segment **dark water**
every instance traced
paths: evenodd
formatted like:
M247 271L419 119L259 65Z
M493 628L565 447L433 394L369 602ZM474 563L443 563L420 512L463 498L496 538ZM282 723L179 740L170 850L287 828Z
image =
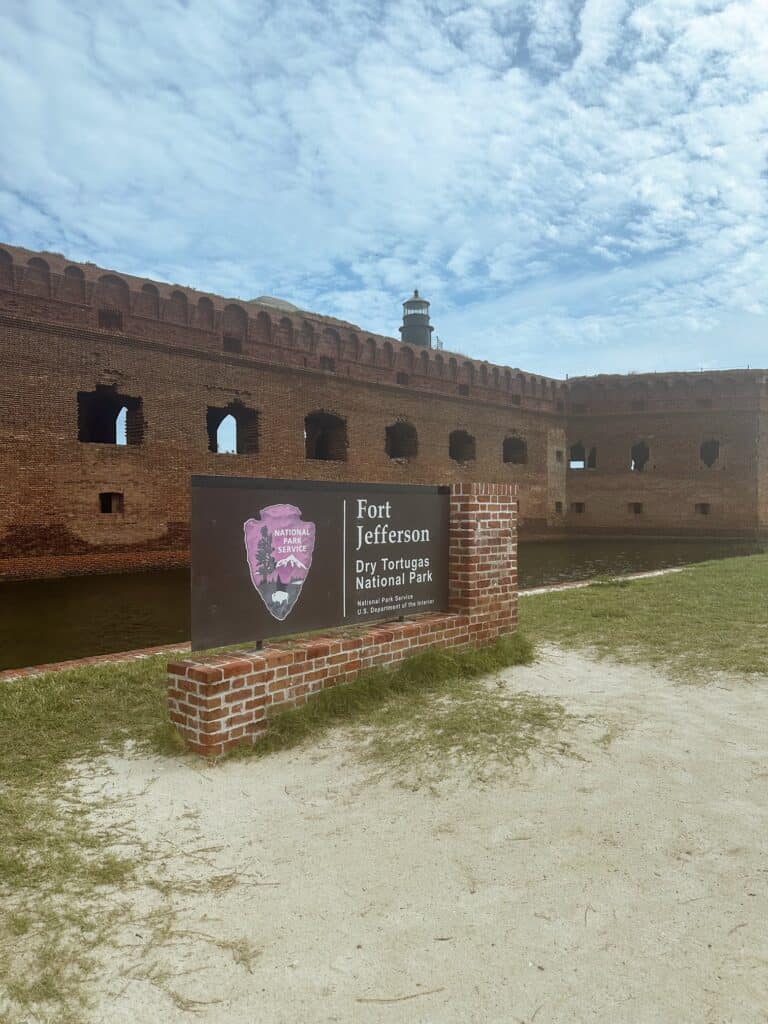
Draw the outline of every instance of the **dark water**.
M628 539L562 540L520 543L518 552L519 586L523 589L569 581L583 580L604 574L623 574L648 571L715 559L754 554L767 550L766 545L746 541L691 540Z
M0 669L24 666L184 641L189 638L189 578L186 569L159 572L75 577L60 580L8 583L0 584ZM521 589L563 581L584 579L606 573L629 573L759 552L766 549L754 543L715 541L673 541L632 539L624 540L563 540L521 543L519 547L519 576Z

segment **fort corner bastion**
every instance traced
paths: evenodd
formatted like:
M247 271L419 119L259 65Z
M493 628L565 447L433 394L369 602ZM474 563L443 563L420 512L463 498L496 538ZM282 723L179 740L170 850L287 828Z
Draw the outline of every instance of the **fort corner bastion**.
M184 566L189 558L190 478L192 474L395 483L517 483L521 536L592 535L713 536L750 538L768 533L768 370L618 375L559 380L369 333L352 324L306 312L275 299L232 300L7 245L0 245L0 469L0 579L25 578Z

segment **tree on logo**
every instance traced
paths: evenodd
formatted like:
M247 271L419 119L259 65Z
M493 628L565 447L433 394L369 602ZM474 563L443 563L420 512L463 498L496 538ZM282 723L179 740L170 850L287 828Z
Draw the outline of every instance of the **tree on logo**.
M263 526L257 548L256 557L256 561L259 572L262 574L262 585L268 584L268 577L276 570L276 564L271 534L266 526Z

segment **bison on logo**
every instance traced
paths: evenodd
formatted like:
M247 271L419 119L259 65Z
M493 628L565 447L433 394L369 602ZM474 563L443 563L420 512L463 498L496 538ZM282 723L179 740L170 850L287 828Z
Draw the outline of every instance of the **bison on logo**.
M244 539L251 580L270 614L280 622L287 618L297 601L311 566L315 539L315 524L301 520L301 509L285 503L262 508L259 519L250 518L244 524Z

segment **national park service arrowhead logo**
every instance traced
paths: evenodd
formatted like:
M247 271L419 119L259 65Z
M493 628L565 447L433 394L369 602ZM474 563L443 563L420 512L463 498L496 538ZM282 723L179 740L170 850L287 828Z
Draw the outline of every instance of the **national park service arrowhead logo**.
M316 528L314 523L303 521L299 507L287 504L277 504L261 509L259 519L251 518L244 523L245 548L252 583L260 595L269 613L278 621L285 620L295 605L311 566Z

